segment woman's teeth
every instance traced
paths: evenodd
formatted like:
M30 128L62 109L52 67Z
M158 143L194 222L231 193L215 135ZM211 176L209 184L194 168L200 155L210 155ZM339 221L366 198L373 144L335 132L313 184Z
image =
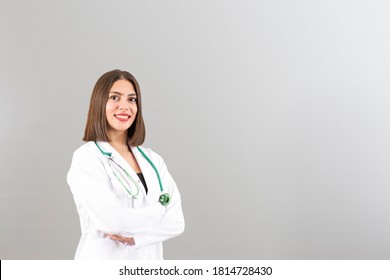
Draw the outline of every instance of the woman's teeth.
M118 118L123 119L127 119L131 116L118 115L114 115Z

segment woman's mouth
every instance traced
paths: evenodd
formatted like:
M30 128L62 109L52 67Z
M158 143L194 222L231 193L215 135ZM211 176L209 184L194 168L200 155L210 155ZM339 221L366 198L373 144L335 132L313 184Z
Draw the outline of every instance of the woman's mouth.
M130 115L126 114L114 114L115 118L122 122L124 122L128 121L128 120L130 117Z

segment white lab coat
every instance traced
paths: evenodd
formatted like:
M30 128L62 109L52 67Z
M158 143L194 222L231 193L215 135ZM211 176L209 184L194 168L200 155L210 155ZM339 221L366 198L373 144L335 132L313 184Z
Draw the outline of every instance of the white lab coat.
M97 142L103 151L112 153L113 160L126 170L140 185L140 189L137 199L133 199L126 191L114 174L106 156L100 152L95 143L91 141L83 145L74 152L71 166L67 176L67 180L72 192L80 219L81 231L82 235L74 259L163 259L163 241L181 234L184 230L184 219L182 211L180 193L162 158L150 149L140 147L154 164L159 171L164 189L171 197L171 203L163 207L158 201L161 193L157 176L153 168L135 147L130 147L144 176L148 189L147 194L137 175L122 156L106 142ZM134 238L136 244L132 246L110 239L105 234L115 234ZM127 187L128 179L120 169L115 169L116 174L122 174L121 178Z

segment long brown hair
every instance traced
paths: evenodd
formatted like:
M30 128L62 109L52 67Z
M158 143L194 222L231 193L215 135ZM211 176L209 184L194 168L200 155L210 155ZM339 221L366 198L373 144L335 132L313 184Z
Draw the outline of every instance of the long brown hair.
M110 140L107 135L107 129L108 123L106 117L106 106L109 96L109 92L115 82L119 80L126 80L133 84L137 97L136 101L137 107L137 114L135 120L128 130L128 144L132 146L140 146L144 141L146 132L142 112L141 93L139 85L137 81L133 75L126 71L116 70L112 70L102 75L97 81L92 92L86 125L84 134L83 141L102 141L109 142Z

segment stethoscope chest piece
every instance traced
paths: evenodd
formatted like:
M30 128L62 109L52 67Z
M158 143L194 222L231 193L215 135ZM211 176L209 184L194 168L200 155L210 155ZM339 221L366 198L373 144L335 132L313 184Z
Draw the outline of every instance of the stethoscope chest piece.
M170 195L168 193L164 193L162 194L161 194L159 198L159 202L164 206L168 205L169 204L171 199L170 200Z

